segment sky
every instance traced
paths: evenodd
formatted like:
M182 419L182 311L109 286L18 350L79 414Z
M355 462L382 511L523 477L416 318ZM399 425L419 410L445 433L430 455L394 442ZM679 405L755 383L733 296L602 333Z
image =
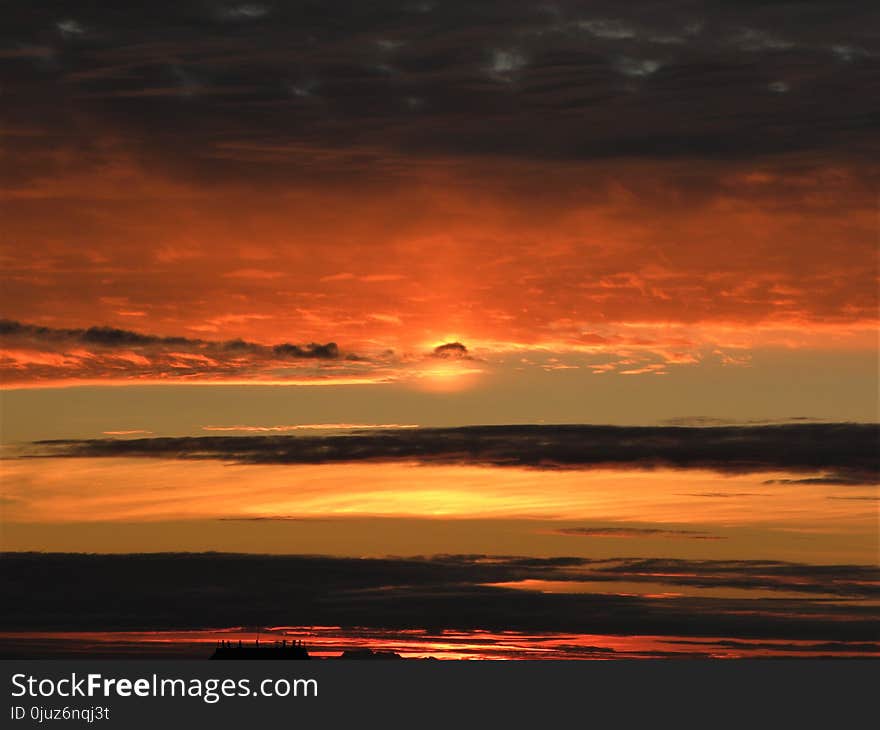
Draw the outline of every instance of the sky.
M420 406L419 425L495 422L480 394L517 398L523 421L652 423L674 417L875 419L877 306L876 103L877 44L871 3L629 3L510 3L232 4L153 2L148 10L62 2L10 4L0 40L3 91L2 248L4 276L1 371L7 388L144 383L335 383L307 419L373 383L391 408L426 391L473 390L456 420L435 404ZM95 391L94 411L111 411L110 395ZM717 383L729 381L736 403L725 401ZM44 407L45 393L12 408ZM646 403L642 415L627 410L626 401ZM84 425L70 423L68 435L84 435ZM174 397L196 402L193 391L179 391ZM830 367L848 376L823 380Z
M693 561L736 561L737 580L698 586L684 598L736 600L740 590L783 592L792 586L751 581L766 564L792 562L852 619L877 584L878 256L879 15L874 3L815 0L672 2L251 2L191 0L145 4L13 1L0 10L0 425L3 550L122 553L210 551L330 556L335 560L468 554L467 570L497 555L572 560L675 560L676 569L615 574L616 596L633 593L632 581L657 580L637 595L680 593L672 574L698 572ZM544 566L537 574L462 578L473 589L506 596L607 585ZM852 566L875 570L856 594L825 579ZM787 595L805 615L816 608L803 595Z

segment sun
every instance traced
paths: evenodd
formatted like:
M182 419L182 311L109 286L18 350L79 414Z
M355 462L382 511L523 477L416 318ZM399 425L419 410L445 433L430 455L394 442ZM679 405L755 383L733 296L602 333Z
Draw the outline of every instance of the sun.
M433 392L453 392L462 391L475 386L479 378L485 371L472 362L457 360L448 361L436 360L438 361L427 362L414 369L412 383L417 389Z

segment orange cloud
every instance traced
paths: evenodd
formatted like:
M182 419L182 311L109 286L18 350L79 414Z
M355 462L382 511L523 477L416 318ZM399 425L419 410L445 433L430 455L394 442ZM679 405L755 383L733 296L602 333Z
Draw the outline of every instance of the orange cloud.
M145 168L107 141L108 177L89 177L72 161L70 173L5 210L0 255L8 281L0 302L7 317L43 325L86 328L98 324L125 328L136 313L139 330L175 337L187 332L210 332L218 340L241 338L263 344L286 340L341 343L346 350L365 354L424 352L427 343L448 342L452 332L483 358L530 351L643 358L631 371L660 372L659 364L694 365L714 350L731 363L746 361L749 350L762 347L873 350L878 301L874 210L864 171L854 163L796 168L750 163L667 162L555 163L448 161L372 187L358 184L280 188L268 178L249 187L225 182L207 189ZM201 362L188 355L148 374L159 379L190 366L194 375L232 377L225 362ZM114 377L107 361L84 379ZM89 215L76 203L90 179ZM594 373L608 364L585 358ZM125 227L125 245L119 245L118 227ZM21 352L6 358L21 363Z

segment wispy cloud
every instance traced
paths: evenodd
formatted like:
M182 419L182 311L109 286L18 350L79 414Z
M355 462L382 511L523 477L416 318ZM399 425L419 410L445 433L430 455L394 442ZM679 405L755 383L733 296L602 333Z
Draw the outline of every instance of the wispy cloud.
M567 528L560 528L556 532L563 535L593 538L616 538L620 539L643 538L660 538L683 539L712 540L724 539L725 537L704 532L689 530L672 530L657 528L608 527L571 527Z
M345 380L363 374L363 369L352 364L362 361L356 354L342 352L335 342L296 344L287 342L269 345L238 339L221 341L175 336L160 336L105 326L83 329L55 328L26 324L10 320L0 320L0 374L7 385L38 382L151 380L155 381L232 380L265 380L304 379L304 370L311 369L316 379L337 376Z

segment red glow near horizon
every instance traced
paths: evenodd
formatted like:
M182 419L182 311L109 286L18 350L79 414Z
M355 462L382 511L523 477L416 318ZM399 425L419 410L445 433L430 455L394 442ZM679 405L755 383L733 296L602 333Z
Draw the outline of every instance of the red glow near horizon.
M719 637L659 636L621 636L602 634L543 633L477 630L448 630L433 632L422 630L342 629L338 627L273 627L259 631L241 628L171 631L45 632L0 632L0 639L6 643L26 642L38 652L66 651L73 655L125 655L207 658L218 642L271 645L284 641L301 640L312 657L324 659L338 658L344 651L366 649L381 652L394 652L407 659L478 660L551 659L558 660L597 660L702 656L723 659L818 656L833 657L880 656L880 644L863 643L848 649L843 643L832 646L822 641L773 639L742 639Z

